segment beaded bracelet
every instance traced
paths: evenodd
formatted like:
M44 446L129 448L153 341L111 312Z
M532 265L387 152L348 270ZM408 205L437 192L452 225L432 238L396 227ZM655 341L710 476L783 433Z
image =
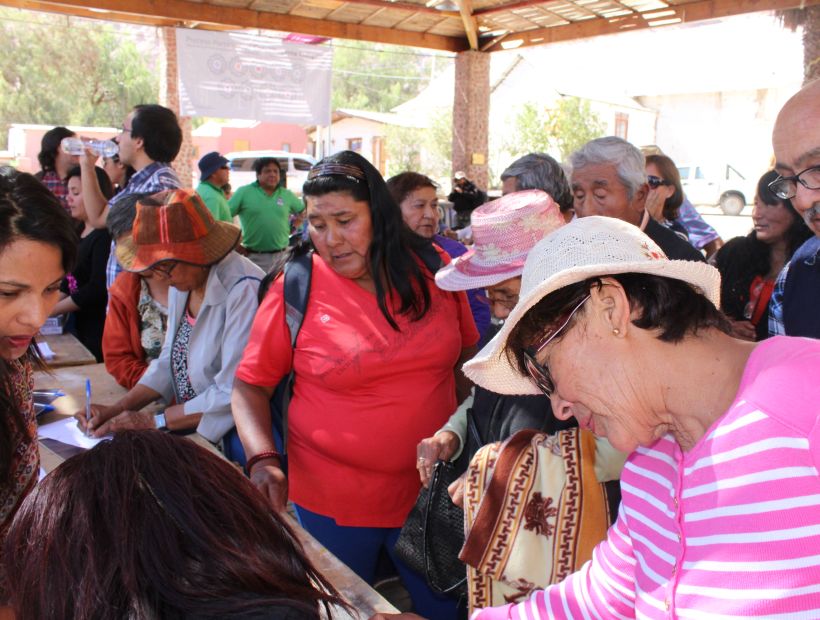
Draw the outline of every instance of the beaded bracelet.
M255 455L246 461L245 469L248 475L250 475L252 469L255 464L262 460L270 458L278 458L281 464L281 454L277 451L271 450L269 451L265 451Z

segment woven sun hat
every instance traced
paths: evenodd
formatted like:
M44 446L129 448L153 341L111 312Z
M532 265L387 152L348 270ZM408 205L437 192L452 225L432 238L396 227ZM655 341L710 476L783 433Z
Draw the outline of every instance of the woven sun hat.
M474 209L471 215L471 225L474 244L470 249L437 272L436 283L441 289L455 291L484 288L521 275L528 252L545 236L565 223L558 206L549 195L540 190L528 190L508 194Z
M200 266L212 265L222 259L235 247L240 237L240 228L228 223L216 222L198 194L193 189L180 189L161 192L137 203L136 214L131 235L117 243L116 252L118 261L126 271L141 272L149 269L161 261L173 260Z
M688 283L719 308L720 292L720 278L718 270L703 262L668 259L661 249L637 227L618 219L599 216L592 216L577 219L555 231L541 241L531 250L524 267L519 301L496 336L471 360L463 366L464 373L476 383L493 392L504 394L542 394L530 379L519 372L510 362L505 351L509 334L525 314L538 302L551 293L564 287L597 276L627 273L641 273L677 279Z

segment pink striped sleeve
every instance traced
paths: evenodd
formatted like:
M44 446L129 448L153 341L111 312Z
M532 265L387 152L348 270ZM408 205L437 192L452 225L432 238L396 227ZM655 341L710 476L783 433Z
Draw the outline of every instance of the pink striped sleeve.
M622 510L615 524L609 530L607 538L595 548L592 559L564 581L537 592L524 602L475 611L470 620L533 620L587 618L633 618L635 601L634 578L636 561L632 553L632 545Z

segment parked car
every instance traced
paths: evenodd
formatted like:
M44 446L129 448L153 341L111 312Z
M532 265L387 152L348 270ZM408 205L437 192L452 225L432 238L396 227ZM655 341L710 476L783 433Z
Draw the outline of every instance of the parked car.
M242 186L256 181L256 175L253 169L254 162L260 157L272 157L278 160L282 169L286 172L286 187L297 195L301 195L303 185L307 178L308 172L316 162L315 158L307 154L270 150L260 150L258 151L240 151L227 153L225 157L230 161L230 184L234 190Z
M719 206L725 215L738 215L742 212L744 205L752 203L756 189L754 180L749 179L730 164L713 167L696 164L678 166L683 190L692 204L701 205Z

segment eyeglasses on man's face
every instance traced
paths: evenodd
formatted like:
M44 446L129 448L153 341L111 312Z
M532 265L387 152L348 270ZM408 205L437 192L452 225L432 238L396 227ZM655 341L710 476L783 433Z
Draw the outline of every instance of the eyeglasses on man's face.
M796 175L786 177L780 176L768 185L769 189L780 199L784 200L794 198L797 192L797 183L799 183L809 190L815 190L820 189L820 166L814 166L804 170Z
M654 175L647 175L647 183L651 189L656 189L661 186L671 185L670 182Z
M526 369L530 377L541 391L549 398L555 390L555 385L548 368L537 361L537 355L567 327L573 317L577 312L590 297L589 293L570 311L556 321L556 327L548 330L541 342L537 346L528 348L524 352Z

